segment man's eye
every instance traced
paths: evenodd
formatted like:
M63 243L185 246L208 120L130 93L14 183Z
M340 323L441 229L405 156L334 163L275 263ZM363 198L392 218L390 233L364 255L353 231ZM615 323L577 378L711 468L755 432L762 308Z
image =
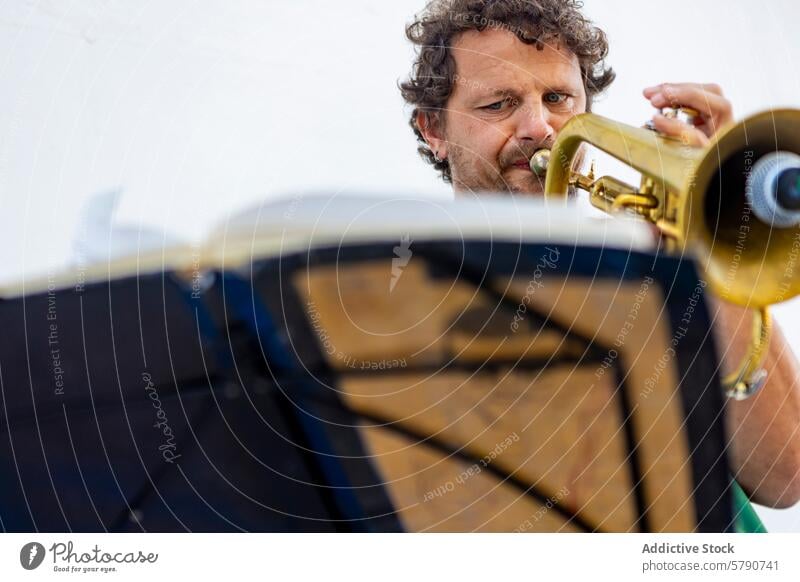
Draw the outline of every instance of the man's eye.
M546 94L544 98L548 104L560 104L564 103L567 99L568 95L561 93L552 92Z
M498 111L502 110L503 106L506 104L507 100L502 100L483 107L481 108L483 109L491 111Z
M497 112L505 110L508 107L513 107L517 106L519 102L516 98L508 97L500 101L481 107L484 110Z

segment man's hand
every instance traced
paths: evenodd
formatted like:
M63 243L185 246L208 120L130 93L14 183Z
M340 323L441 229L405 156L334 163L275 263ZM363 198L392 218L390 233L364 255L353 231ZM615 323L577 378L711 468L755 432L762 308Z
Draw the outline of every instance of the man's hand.
M643 93L653 106L659 109L666 107L689 107L698 111L700 115L695 119L695 128L677 119L671 119L657 113L653 118L653 123L658 132L677 138L690 145L701 146L707 145L711 137L722 128L734 121L731 103L725 98L719 85L712 83L703 84L697 83L665 83L644 89Z

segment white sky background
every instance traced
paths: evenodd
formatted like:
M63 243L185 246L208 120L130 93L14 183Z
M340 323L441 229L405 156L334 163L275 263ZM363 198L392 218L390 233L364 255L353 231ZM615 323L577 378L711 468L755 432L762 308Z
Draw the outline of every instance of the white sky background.
M421 0L316 0L278 1L0 0L0 280L27 278L66 262L81 206L93 193L119 186L125 189L117 220L160 227L187 238L196 238L229 213L255 202L305 191L415 192L446 200L451 192L419 158L396 83L408 74L411 52L402 27L425 3ZM595 112L637 126L652 114L640 90L662 81L713 81L723 85L738 117L775 106L800 107L800 38L797 34L800 10L794 0L753 0L644 2L613 0L586 0L586 13L607 31L612 46L609 60L619 75L606 97L596 104ZM794 349L800 352L800 298L775 309ZM800 507L790 511L764 513L771 530L800 531ZM619 168L603 158L598 170L610 174Z

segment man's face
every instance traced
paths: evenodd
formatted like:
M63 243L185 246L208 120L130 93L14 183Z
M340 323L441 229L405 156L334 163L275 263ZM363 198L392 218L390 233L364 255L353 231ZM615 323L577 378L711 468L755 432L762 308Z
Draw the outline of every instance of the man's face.
M577 57L565 48L559 49L554 42L544 44L543 50L522 42L512 33L501 29L468 31L460 35L451 50L456 64L456 81L444 113L444 126L435 145L440 157L449 159L455 192L488 191L539 194L543 192L543 181L529 169L528 161L537 148L552 147L556 135L567 120L586 109L586 96Z

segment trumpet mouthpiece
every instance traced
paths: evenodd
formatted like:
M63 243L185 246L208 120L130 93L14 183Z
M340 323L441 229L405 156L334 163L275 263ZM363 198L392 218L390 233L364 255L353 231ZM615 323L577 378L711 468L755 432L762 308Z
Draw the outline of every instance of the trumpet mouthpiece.
M550 149L540 149L534 153L529 163L531 171L538 176L543 177L546 173L550 158Z

